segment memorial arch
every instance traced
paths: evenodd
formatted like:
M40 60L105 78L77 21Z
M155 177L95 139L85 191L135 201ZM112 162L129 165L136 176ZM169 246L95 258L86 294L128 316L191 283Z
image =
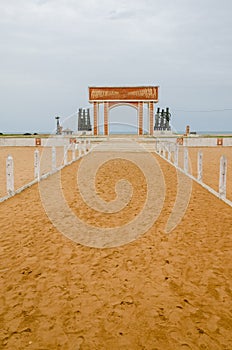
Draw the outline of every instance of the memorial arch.
M93 125L94 135L99 135L99 105L103 103L104 107L104 134L109 136L109 110L117 106L122 105L127 105L133 107L137 110L138 119L138 135L143 135L143 106L145 103L148 105L149 115L149 134L153 136L154 122L154 104L158 102L158 86L140 86L136 87L89 87L89 102L93 104L93 109L94 113L93 120Z
M109 134L114 133L118 134L122 133L131 134L138 134L138 109L136 105L131 103L121 103L115 102L117 103L109 103L109 107L108 111L109 115Z

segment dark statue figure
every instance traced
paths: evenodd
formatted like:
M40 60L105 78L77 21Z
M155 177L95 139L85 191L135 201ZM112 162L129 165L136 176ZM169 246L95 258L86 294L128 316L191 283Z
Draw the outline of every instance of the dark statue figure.
M88 107L88 109L84 109L80 108L78 112L78 131L92 131L92 128L90 120L90 111Z
M171 112L170 114L169 109L167 106L166 111L163 108L160 113L160 109L158 106L157 111L157 112L155 115L155 123L154 130L160 130L164 131L171 130L170 122L171 116Z

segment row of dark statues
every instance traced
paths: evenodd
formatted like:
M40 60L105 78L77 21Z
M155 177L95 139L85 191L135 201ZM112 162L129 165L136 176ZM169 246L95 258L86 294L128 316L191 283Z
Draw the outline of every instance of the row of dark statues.
M90 120L90 110L89 108L87 109L80 108L78 111L78 131L92 131L92 128Z
M171 112L170 114L169 109L167 106L166 111L163 108L160 112L160 108L158 106L155 116L155 121L154 130L171 130L170 122L171 116Z
M154 130L160 130L164 131L167 130L171 130L170 121L171 117L171 113L169 112L169 108L163 109L161 110L158 106L155 116L155 121ZM78 131L92 131L92 126L90 120L90 110L89 108L85 109L81 108L78 111Z

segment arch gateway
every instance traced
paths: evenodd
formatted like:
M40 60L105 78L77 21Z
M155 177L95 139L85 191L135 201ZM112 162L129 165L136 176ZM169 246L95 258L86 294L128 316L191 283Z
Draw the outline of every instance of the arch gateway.
M149 115L149 134L153 136L154 120L154 104L158 102L158 86L138 86L134 87L89 87L89 102L93 104L93 109L94 113L93 120L93 124L94 135L99 135L99 106L102 102L104 105L104 134L107 135L109 134L109 122L108 118L109 114L109 110L119 105L128 105L136 108L138 117L138 135L143 135L143 105L146 104L148 105Z

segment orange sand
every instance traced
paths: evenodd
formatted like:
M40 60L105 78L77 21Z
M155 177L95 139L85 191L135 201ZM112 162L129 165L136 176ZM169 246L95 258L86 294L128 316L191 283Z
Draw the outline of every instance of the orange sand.
M164 232L164 228L175 201L177 180L175 169L156 155L165 176L166 188L166 196L164 206L159 218L153 227L137 241L118 248L104 249L96 249L82 246L69 240L57 231L47 217L41 204L37 184L0 205L0 255L1 292L0 301L0 349L42 349L90 349L149 349L158 350L193 349L228 350L232 348L232 270L231 266L232 252L231 235L232 219L232 209L209 193L200 186L194 183L191 199L186 214L176 229L167 236ZM134 188L133 198L128 208L112 217L110 224L114 225L123 222L139 211L144 197L144 181L140 172L131 168L131 164L114 163L111 181L116 180L128 172ZM73 191L78 162L62 170L62 185L66 199L73 210L86 220L100 226L107 225L107 215L81 210L83 204L79 195ZM100 170L97 179L97 190L104 199L112 199L115 195L108 180L109 164Z

